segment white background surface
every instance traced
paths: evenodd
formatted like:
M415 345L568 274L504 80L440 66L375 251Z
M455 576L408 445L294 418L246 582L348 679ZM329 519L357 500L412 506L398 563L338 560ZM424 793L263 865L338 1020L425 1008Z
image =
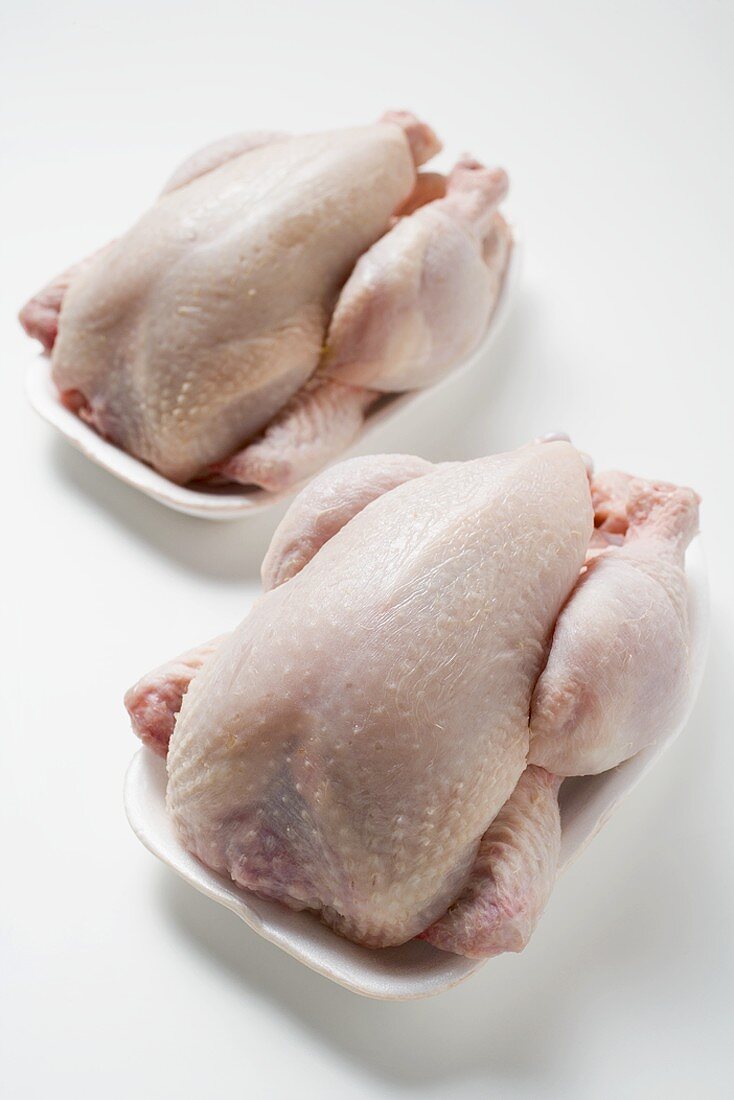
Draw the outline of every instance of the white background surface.
M59 3L5 0L0 31L2 98L1 220L4 566L2 785L2 1077L9 1097L412 1097L725 1097L734 1089L732 1018L733 825L731 424L733 179L734 8L722 2L614 3L278 3ZM701 491L713 597L712 650L701 698L687 731L558 888L527 952L493 961L468 984L434 1001L389 1005L357 999L304 969L178 881L136 844L120 806L123 771L135 747L121 707L123 689L150 665L238 621L257 590L257 569L276 516L226 528L174 515L110 479L52 436L23 402L21 364L29 349L13 314L44 279L129 225L183 155L209 138L244 128L310 129L365 121L395 106L410 106L435 125L453 157L465 149L508 166L513 180L511 210L526 242L525 276L516 306L484 376L460 381L439 407L412 414L374 439L375 449L417 450L431 458L461 457L512 447L545 430L564 427L599 462L691 484Z

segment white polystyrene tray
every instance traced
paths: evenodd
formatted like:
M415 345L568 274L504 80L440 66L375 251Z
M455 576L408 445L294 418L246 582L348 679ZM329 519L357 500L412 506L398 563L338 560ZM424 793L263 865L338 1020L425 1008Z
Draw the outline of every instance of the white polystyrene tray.
M471 960L436 949L423 941L413 941L400 947L374 950L355 945L332 932L311 913L292 911L279 903L259 898L205 867L181 846L165 809L166 770L164 761L142 747L131 761L125 784L125 807L130 824L143 845L198 890L236 913L255 931L322 975L355 992L379 999L402 1000L437 994L458 984L484 964L480 961ZM617 807L683 728L693 705L702 676L707 647L709 614L706 569L699 537L690 546L686 560L692 640L692 672L690 693L685 716L660 744L646 750L612 770L599 775L566 780L561 787L562 839L560 872L576 859Z
M271 507L297 490L297 485L280 494L235 485L216 488L195 488L177 485L144 463L106 440L62 404L51 376L50 359L44 355L34 355L26 370L26 392L31 404L37 413L61 433L64 438L95 463L123 481L170 508L186 514L212 520L240 519ZM422 390L386 397L368 414L357 438L341 457L345 457L362 442L372 429L397 415L409 404L433 399L438 392L451 384L458 374L470 369L481 361L505 320L513 292L517 284L520 259L519 245L513 230L513 244L499 297L485 336L480 345L465 361L456 365L440 383Z

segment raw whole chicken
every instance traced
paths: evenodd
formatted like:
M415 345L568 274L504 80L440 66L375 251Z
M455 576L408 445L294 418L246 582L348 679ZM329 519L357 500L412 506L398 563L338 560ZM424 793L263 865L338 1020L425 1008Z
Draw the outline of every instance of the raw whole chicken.
M179 484L198 479L233 481L277 491L304 480L352 443L369 408L384 394L427 386L478 346L498 298L510 248L510 232L496 209L508 190L506 173L464 157L447 177L415 170L441 147L432 130L407 112L388 112L376 125L298 137L269 133L241 134L200 151L177 170L152 208L124 235L51 283L22 309L21 322L52 354L52 375L64 403L108 439Z
M318 477L297 497L274 536L261 570L265 592L236 630L154 671L129 690L125 701L137 734L168 759L167 805L182 841L203 863L262 896L314 911L340 934L367 946L398 945L417 935L440 948L477 958L524 947L552 890L560 846L559 787L563 777L612 766L658 738L684 707L689 660L683 553L696 528L698 499L692 491L615 474L589 480L585 460L567 441L555 440L472 461L435 465L408 455L373 456L343 462Z

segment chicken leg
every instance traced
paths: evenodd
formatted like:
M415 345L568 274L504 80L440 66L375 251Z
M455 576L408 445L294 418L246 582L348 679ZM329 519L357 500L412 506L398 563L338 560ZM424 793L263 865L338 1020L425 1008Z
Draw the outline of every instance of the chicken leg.
M698 496L691 490L659 482L647 482L618 474L603 474L592 483L592 494L597 504L597 530L606 539L623 539L622 545L609 545L591 557L556 625L550 655L532 697L530 761L561 775L595 774L613 767L655 741L674 724L687 698L689 670L689 634L684 553L698 526Z
M450 172L445 196L419 207L410 217L403 218L359 260L339 299L328 333L324 369L330 376L387 393L424 387L434 382L478 345L496 301L507 258L510 236L504 221L495 219L496 209L507 193L508 178L502 169L488 170L475 160L464 159ZM488 241L487 259L483 252Z
M272 493L295 488L297 484L322 468L348 447L356 437L369 407L379 399L380 394L363 388L346 385L328 378L315 377L292 397L266 428L261 437L213 469L228 480L247 485L253 484Z
M542 769L531 765L525 769L514 791L482 838L472 871L462 892L444 915L421 934L421 938L442 949L473 958L487 958L506 951L519 952L525 947L550 896L555 880L561 841L560 815L557 797L561 780Z

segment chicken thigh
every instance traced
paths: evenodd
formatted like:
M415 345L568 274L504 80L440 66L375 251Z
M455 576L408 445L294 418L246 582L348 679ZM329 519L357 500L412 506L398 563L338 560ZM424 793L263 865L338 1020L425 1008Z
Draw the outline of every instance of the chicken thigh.
M431 382L479 342L499 293L509 247L509 231L495 210L507 188L506 175L466 160L449 179L415 170L441 146L430 128L406 112L388 112L376 125L300 137L266 132L234 136L196 153L176 171L156 203L128 233L58 279L28 303L21 314L22 324L52 352L52 375L65 403L104 436L178 483L211 477L282 490L314 473L353 440L370 406L384 393ZM391 347L376 361L373 334L364 329L365 364L360 377L359 320L374 296L377 310L388 296L398 318L400 295L408 297L396 338L406 348L400 364L390 362ZM353 319L335 326L326 356L324 341L342 289L346 299L339 316ZM366 270L379 276L374 289L357 262L368 258L376 244L381 245ZM433 317L415 339L421 309ZM342 345L349 345L349 370L343 360ZM403 269L407 277L392 277L391 268ZM424 288L416 299L415 276Z
M675 722L684 709L688 691L690 647L684 553L698 526L698 496L691 490L660 482L647 482L614 472L600 475L592 484L599 534L615 540L604 549L597 546L566 607L559 616L547 665L537 684L532 700L530 761L563 775L595 774L613 767L659 739Z
M209 656L184 695L168 751L168 806L184 844L203 861L249 889L297 908L315 908L329 925L358 942L374 946L403 943L437 919L461 891L475 862L481 838L518 783L527 759L529 698L542 667L555 620L581 569L592 528L592 509L585 468L576 450L561 441L465 463L426 468L414 459L392 457L385 471L377 460L346 478L333 496L335 514L320 527L330 493L315 484L276 537L264 571L273 584L238 629ZM128 696L131 709L158 689L148 680Z
M507 192L508 180L503 170L487 171L477 162L467 159L458 163L449 177L446 195L418 209L411 217L403 219L359 260L337 303L328 334L324 372L345 382L390 391L402 391L428 385L440 378L450 364L461 361L479 342L498 292L497 279L505 264L507 243L495 218L496 207ZM502 250L497 264L488 265L482 253L487 241Z
M561 841L561 826L558 796L561 779L532 764L526 768L512 794L482 838L474 865L461 894L442 917L422 933L421 937L437 947L476 958L487 958L506 951L520 951L526 946L554 886Z

